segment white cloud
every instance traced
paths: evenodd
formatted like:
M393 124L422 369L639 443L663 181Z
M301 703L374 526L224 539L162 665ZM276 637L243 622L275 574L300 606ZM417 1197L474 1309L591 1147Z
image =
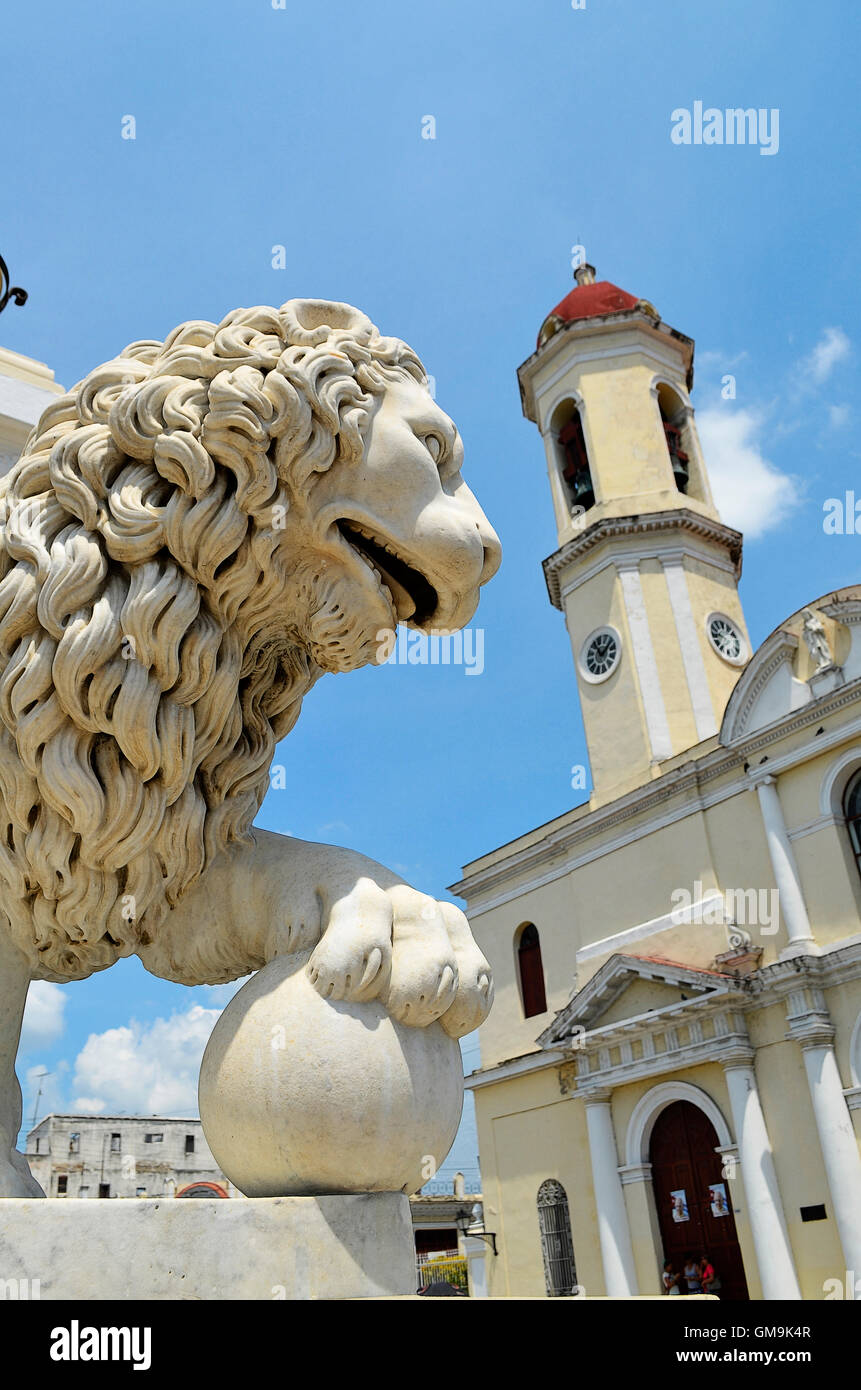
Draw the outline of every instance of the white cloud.
M749 356L748 350L742 350L731 356L722 350L706 350L700 352L697 357L697 361L700 368L709 368L716 367L722 370L728 370L747 360Z
M843 428L848 424L850 417L850 407L846 404L832 405L828 406L829 418L829 422L832 428L839 429Z
M197 1111L197 1081L203 1052L220 1011L195 1005L185 1012L144 1025L133 1020L129 1025L90 1035L75 1062L74 1085L78 1092L72 1109L88 1113L100 1113L105 1109L122 1113L195 1115Z
M760 418L750 410L715 406L702 409L697 415L697 425L717 507L725 523L744 532L750 538L754 538L779 525L799 500L800 486L798 479L782 472L764 457L758 439L761 423Z
M835 366L850 354L851 342L841 327L829 327L824 330L822 336L809 355L801 362L801 371L803 375L809 375L815 384L820 385L827 380Z
M104 1113L107 1105L103 1099L91 1097L76 1097L73 1107L73 1113L96 1115Z
M43 981L35 981L30 985L24 1013L21 1038L21 1051L26 1052L54 1043L62 1034L64 1029L64 1013L67 997L62 988L55 984Z

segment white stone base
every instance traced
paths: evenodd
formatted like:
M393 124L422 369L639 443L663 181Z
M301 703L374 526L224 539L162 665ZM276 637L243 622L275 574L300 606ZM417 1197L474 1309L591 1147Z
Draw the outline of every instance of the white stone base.
M190 1299L215 1300L342 1299L416 1294L414 1241L407 1197L397 1192L361 1195L243 1199L0 1199L0 1281L19 1280L19 1296L80 1301Z

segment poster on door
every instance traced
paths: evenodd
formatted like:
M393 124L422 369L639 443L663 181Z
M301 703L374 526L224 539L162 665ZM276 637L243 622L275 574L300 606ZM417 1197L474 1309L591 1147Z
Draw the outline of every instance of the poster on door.
M677 1223L687 1222L690 1219L685 1189L679 1189L671 1192L672 1214L673 1221Z
M716 1218L725 1217L729 1215L729 1210L725 1183L718 1183L710 1184L709 1189L709 1199L711 1212L712 1216Z

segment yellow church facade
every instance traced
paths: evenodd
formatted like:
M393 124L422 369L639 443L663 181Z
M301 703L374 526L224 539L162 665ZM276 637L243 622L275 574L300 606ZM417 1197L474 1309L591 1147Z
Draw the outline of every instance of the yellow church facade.
M861 1296L861 586L815 598L752 651L738 592L743 540L716 513L691 405L693 342L663 322L652 305L601 281L584 265L575 288L544 322L536 351L519 370L523 408L543 437L560 545L544 564L549 599L563 613L573 654L593 777L589 801L469 864L453 890L465 899L474 934L495 970L496 1003L480 1033L481 1067L468 1081L475 1098L487 1230L495 1232L498 1254L486 1257L489 1296L659 1294L665 1259L678 1271L705 1253L716 1268L724 1299L782 1299Z

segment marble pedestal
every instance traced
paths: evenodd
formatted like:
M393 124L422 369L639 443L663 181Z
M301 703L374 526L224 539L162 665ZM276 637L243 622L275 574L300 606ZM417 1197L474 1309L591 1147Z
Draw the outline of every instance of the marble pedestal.
M86 1300L141 1300L184 1299L221 1300L342 1299L416 1294L416 1273L413 1235L407 1196L397 1192L359 1195L244 1199L0 1199L0 1297Z

